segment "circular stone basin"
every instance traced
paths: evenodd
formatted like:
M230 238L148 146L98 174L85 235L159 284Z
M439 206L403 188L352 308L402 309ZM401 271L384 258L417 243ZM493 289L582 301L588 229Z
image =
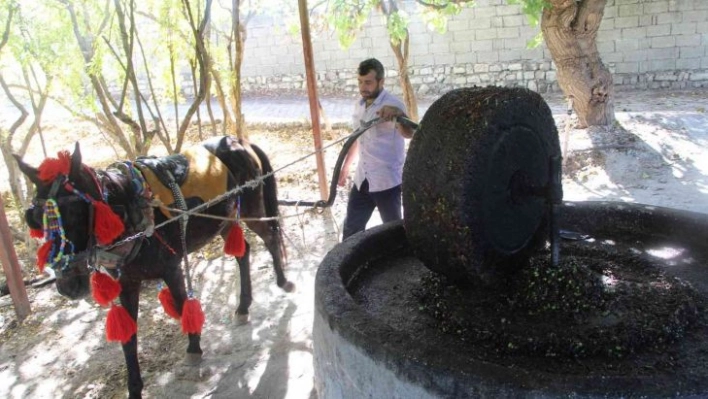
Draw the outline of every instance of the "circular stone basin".
M567 397L584 398L613 397L707 397L708 386L708 328L701 303L696 305L698 320L674 342L668 343L660 350L638 350L620 359L572 359L567 363L540 355L538 359L501 353L497 356L484 356L486 349L439 328L433 316L420 304L419 293L431 272L412 253L402 222L386 224L354 236L333 248L320 265L315 282L315 312L313 332L316 388L320 398L379 398L524 397L544 398ZM708 215L646 205L603 202L575 202L562 205L560 227L578 241L561 243L561 259L580 245L604 259L627 255L647 260L651 267L690 284L701 299L708 296Z

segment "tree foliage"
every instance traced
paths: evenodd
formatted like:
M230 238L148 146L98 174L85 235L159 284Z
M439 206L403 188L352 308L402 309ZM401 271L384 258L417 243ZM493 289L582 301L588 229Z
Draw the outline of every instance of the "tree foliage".
M239 59L243 56L243 43L246 37L245 26L251 18L264 10L278 8L279 2L260 0L58 0L35 1L0 0L0 20L7 21L7 43L0 54L0 71L8 83L8 89L23 105L44 91L54 105L63 108L77 118L89 122L114 145L119 156L135 157L147 153L155 139L159 139L169 152L179 151L186 130L194 116L201 120L200 106L204 99L211 96L212 85L221 98L226 122L241 117L240 109L229 112L230 107L241 107L233 98L240 89ZM234 25L244 34L239 41L234 36ZM185 91L186 86L195 87L195 92ZM240 15L237 25L233 20L232 15ZM6 18L13 9L14 19ZM212 123L216 119L209 108ZM212 2L217 12L211 13ZM42 115L34 115L38 122Z
M520 5L522 13L526 16L529 22L532 27L537 27L540 22L543 10L551 7L547 0L506 0L507 3L511 5ZM542 33L540 30L536 35L527 42L527 48L535 48L542 44L544 39Z
M529 22L531 26L536 26L539 24L544 7L545 8L551 7L547 0L506 0L507 3L511 5L520 5L522 13L527 17Z
M32 141L42 136L42 117L46 104L61 108L74 118L93 125L94 134L104 136L118 156L133 159L148 152L156 139L170 152L180 151L188 127L196 116L201 131L200 105L211 96L210 88L215 80L225 115L238 115L242 119L239 101L234 101L235 93L240 93L240 61L247 22L264 9L278 7L279 2L260 0L52 0L36 1L0 0L0 91L4 106L9 105L0 124L0 144L1 154L9 172L12 192L18 202L24 202L31 185L25 184L12 157L13 153L23 156ZM234 25L242 32L241 46L235 46ZM211 109L207 106L214 127L218 125ZM234 128L234 124L224 117L226 129ZM44 156L52 156L55 149L45 149ZM193 93L184 90L188 84L196 89ZM232 15L239 15L238 24L234 24ZM237 134L236 130L224 130L223 133ZM217 12L212 14L212 2Z
M467 1L462 4L454 2L444 1L435 1L423 2L423 6L421 16L429 29L438 33L443 34L447 32L447 23L450 17L457 15L463 10L463 6L467 6L469 7L474 5L474 1Z
M378 10L383 17L389 36L390 45L398 64L398 74L403 93L403 99L410 117L416 121L418 117L417 102L409 77L408 68L410 35L408 29L411 17L399 0L368 0L360 2L354 2L346 0L330 0L322 3L325 7L329 27L336 32L340 45L345 48L349 47L354 41L373 11ZM469 7L475 4L474 0L465 1L445 0L417 0L417 5L421 8L416 15L420 15L428 28L441 34L446 32L448 18L460 13L464 7Z
M369 15L379 2L379 0L370 0L359 2L353 2L346 0L332 0L327 15L327 21L334 29L337 35L338 41L343 48L348 48L355 40L358 33L369 18Z

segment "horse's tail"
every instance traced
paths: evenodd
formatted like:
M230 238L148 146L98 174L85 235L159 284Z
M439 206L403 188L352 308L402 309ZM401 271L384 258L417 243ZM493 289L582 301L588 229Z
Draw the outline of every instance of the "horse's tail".
M267 156L257 145L251 143L250 146L259 159L262 168L262 172L264 175L271 174L264 179L264 204L267 217L275 217L279 216L278 200L277 195L277 186L275 177L272 173L273 169Z
M264 199L264 205L267 217L272 217L273 219L268 222L272 231L277 231L281 249L283 256L287 258L287 254L282 230L279 219L279 213L277 189L277 185L272 166L265 152L256 145L251 143L250 146L259 159L260 160L263 175L268 175L264 180L264 187L263 191Z

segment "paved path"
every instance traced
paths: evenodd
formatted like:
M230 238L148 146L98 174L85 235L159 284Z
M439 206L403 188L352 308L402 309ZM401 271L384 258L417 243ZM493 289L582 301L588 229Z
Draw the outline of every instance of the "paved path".
M310 117L309 99L305 96L289 95L287 96L264 96L244 97L243 102L243 112L248 123L283 123L309 121ZM358 96L345 97L321 96L320 101L330 123L351 123L351 118ZM423 116L436 98L424 98L418 100L419 116ZM557 107L552 112L564 112L562 101L558 95L548 96Z
M243 112L248 123L288 123L310 121L309 101L306 95L288 94L254 95L245 94L243 98ZM697 96L705 97L708 92L704 89L692 91L635 91L617 92L615 98L615 107L616 113L650 111L659 109L668 110L681 105L683 100L695 101ZM359 95L352 95L347 96L320 95L320 101L331 123L350 123L354 105ZM543 95L556 118L566 114L566 104L561 93L552 93ZM49 107L43 116L44 123L64 123L70 116L63 110L56 107ZM15 108L8 104L0 104L0 124L15 120L18 115ZM439 96L418 99L419 114L421 118L428 108ZM163 117L170 118L173 114L173 107L166 106L162 111ZM180 105L180 115L184 115L188 105ZM218 103L213 101L212 106L218 116ZM202 106L202 115L206 115L206 107Z
M248 123L280 123L309 121L310 117L309 101L306 95L286 95L252 96L246 95L243 100L243 111ZM663 110L670 110L687 102L695 102L697 97L706 96L708 92L704 89L678 91L624 91L615 93L615 110L618 115L628 112L637 112ZM354 105L359 96L326 96L322 95L320 101L331 123L350 123ZM567 109L567 104L561 93L552 93L543 95L556 118L566 115ZM419 114L421 118L437 97L422 98L418 100Z
M243 112L248 123L279 123L310 121L309 99L305 96L290 96L247 97L243 98ZM340 96L336 97L328 96L321 96L320 101L325 112L331 123L349 123L354 109L354 105L358 98L353 96L349 97ZM421 99L419 103L420 116L424 113L433 101L432 99Z

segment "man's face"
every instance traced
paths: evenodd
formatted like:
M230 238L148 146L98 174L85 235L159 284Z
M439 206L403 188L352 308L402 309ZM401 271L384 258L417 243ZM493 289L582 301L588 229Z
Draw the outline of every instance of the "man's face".
M358 75L358 84L360 93L363 99L369 101L373 101L379 94L383 88L384 79L378 80L376 77L376 72L372 70L365 75Z

